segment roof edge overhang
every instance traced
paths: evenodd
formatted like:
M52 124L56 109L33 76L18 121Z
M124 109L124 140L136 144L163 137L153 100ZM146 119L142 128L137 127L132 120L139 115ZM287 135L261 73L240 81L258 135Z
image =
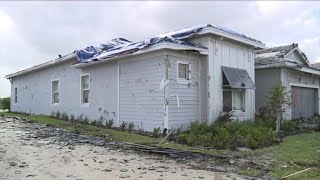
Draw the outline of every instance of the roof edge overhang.
M11 79L11 78L26 74L34 71L57 65L58 64L65 62L72 59L72 58L76 57L75 53L71 53L69 54L64 56L60 58L53 60L37 65L30 68L25 69L11 74L5 76L6 79Z
M177 50L190 50L197 51L202 55L208 55L208 49L199 47L195 47L177 44L175 43L166 42L155 45L153 45L149 47L138 51L134 53L121 56L116 56L111 58L103 59L100 60L87 63L78 63L72 66L78 68L86 67L94 65L111 61L118 60L135 55L143 54L154 51L166 49Z
M237 41L254 47L261 48L265 48L266 46L265 44L260 42L254 41L234 35L235 34L228 33L221 30L210 27L208 27L203 30L195 34L201 35L208 34L212 34L228 38L229 39Z
M277 68L287 68L297 70L299 71L313 74L318 75L320 76L320 70L317 70L304 67L301 67L301 65L285 63L273 63L275 64L263 65L255 65L255 69L260 69Z

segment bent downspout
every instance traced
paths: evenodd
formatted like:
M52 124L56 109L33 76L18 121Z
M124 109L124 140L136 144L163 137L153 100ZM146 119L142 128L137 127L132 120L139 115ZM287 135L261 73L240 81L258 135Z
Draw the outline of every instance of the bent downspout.
M165 64L165 71L164 78L160 83L160 90L164 89L164 130L167 129L168 131L169 127L169 114L168 112L169 108L168 106L170 101L170 97L174 97L175 95L177 102L178 108L180 108L180 104L179 97L177 94L173 94L169 95L169 90L168 92L170 80L168 78L169 75L168 74L169 62L168 55L166 55L164 56Z

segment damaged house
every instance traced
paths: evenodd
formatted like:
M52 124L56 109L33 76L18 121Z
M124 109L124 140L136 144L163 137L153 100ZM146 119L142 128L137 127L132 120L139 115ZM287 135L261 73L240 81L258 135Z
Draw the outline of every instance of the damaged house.
M256 56L255 60L256 104L256 109L257 111L262 107L266 105L267 97L272 87L277 84L282 84L290 92L292 105L286 109L284 116L286 119L307 118L319 113L319 102L320 73L319 69L312 67L309 62L306 55L298 48L298 44L293 44L259 50L255 50Z
M219 117L225 105L233 109L234 118L241 120L246 119L254 119L255 107L255 99L254 48L263 48L264 44L259 41L236 32L210 25L201 25L170 32L139 42L132 42L122 38L114 39L107 43L99 46L91 46L59 58L6 76L11 82L11 111L49 115L53 112L65 112L68 116L83 117L87 116L91 120L95 120L101 117L108 120L113 120L115 126L119 126L122 122L135 123L135 128L151 131L155 128L167 129L188 128L191 122L196 121L211 123Z

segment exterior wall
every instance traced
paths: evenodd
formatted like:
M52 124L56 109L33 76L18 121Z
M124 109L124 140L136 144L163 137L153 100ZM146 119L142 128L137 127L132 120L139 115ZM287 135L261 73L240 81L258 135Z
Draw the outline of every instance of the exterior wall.
M296 51L294 51L292 52L288 54L287 54L285 58L291 59L292 60L296 62L302 63L303 64L307 64L302 60L301 59L301 58Z
M203 36L201 37L197 37L191 40L193 43L200 44L204 46L208 47L209 52L207 61L208 71L208 122L210 123L216 120L220 116L223 106L222 70L220 66L225 66L247 70L247 71L254 83L255 80L254 67L254 53L253 48L230 40L214 36ZM234 114L236 118L240 120L249 119L254 119L255 107L255 89L245 89L245 112L240 112Z
M255 75L256 81L255 79L256 91L256 111L259 111L260 108L266 105L267 97L269 94L273 86L281 83L281 69L279 68L275 68L273 69L256 69L255 71Z
M156 51L156 52L144 54L136 56L132 56L118 60L80 68L72 67L76 60L66 62L62 64L14 78L12 81L12 97L14 97L14 88L18 87L18 103L14 105L14 98L12 98L12 111L49 115L53 112L66 112L69 116L74 115L77 117L82 114L92 120L99 119L101 115L106 119L113 119L115 127L120 125L123 121L129 123L133 122L136 128L142 128L147 131L151 131L155 128L159 127L164 130L164 114L165 90L168 95L175 94L179 96L180 108L177 108L177 101L175 97L169 98L168 112L169 116L169 129L175 129L181 127L187 128L191 121L200 120L200 62L201 56L190 53L185 54L181 51ZM177 61L191 62L192 80L191 86L176 83L177 71ZM84 74L90 74L90 86L89 105L81 105L80 78ZM51 86L52 80L59 80L59 105L52 105L52 97ZM167 70L170 84L164 89L160 89L160 83L165 77L165 57L167 57L170 65ZM204 114L206 114L206 102L202 106ZM206 91L205 83L202 90Z
M14 98L12 98L12 111L49 115L53 112L65 112L69 115L79 116L82 114L92 120L98 119L101 115L106 119L114 121L114 125L117 126L124 121L129 122L134 122L137 128L147 128L144 130L152 131L151 125L155 127L163 127L163 95L159 90L159 85L163 77L163 70L160 69L163 64L163 58L159 58L159 51L148 55L142 55L119 60L120 64L118 66L118 61L114 61L86 67L80 68L71 67L76 60L66 63L17 77L12 80L12 97L14 94L14 88L18 87L18 103L14 105ZM80 76L83 74L90 74L90 85L89 106L84 106L80 104ZM59 79L59 105L52 105L51 85L51 81ZM148 96L137 91L144 89L148 92ZM120 87L124 87L126 84L132 87L118 91ZM120 78L119 72L121 64L121 83L118 83ZM132 94L137 93L137 97L129 99ZM156 119L152 113L158 114ZM131 95L126 92L132 91ZM120 108L122 113L118 113ZM122 100L121 106L119 101ZM155 65L153 69L151 67Z
M72 67L73 63L77 60L74 60L49 68L41 70L21 76L12 79L12 84L11 95L14 97L14 88L18 87L18 104L13 103L15 98L12 98L11 107L13 111L49 115L53 112L59 111L60 112L66 112L69 116L73 114L77 117L82 114L93 120L103 116L110 119L116 119L118 114L116 106L117 102L117 62L111 62L99 66L83 69L79 69ZM80 102L80 75L90 73L90 85L89 106L82 106ZM59 80L59 105L52 105L52 101L51 86L52 80Z
M320 82L319 84L320 79L319 76L308 73L306 73L295 70L284 68L283 68L281 72L281 79L284 86L286 86L287 89L290 93L292 85L293 86L300 87L313 88L317 89L318 95L319 98L319 92ZM285 113L284 112L284 117L287 119L291 119L292 113L292 109L288 107ZM318 109L317 113L319 113L319 99L318 97L317 104L317 109Z
M167 58L167 66L168 78L170 81L166 89L168 91L167 95L169 104L168 105L168 113L169 129L176 129L181 127L186 130L192 122L201 120L200 111L200 64L201 58L199 55L195 55L188 53L179 53L169 52ZM178 61L189 63L191 70L191 80L189 84L179 82L177 79ZM202 109L206 109L206 106L203 105ZM178 96L179 102L179 108L177 98Z
M120 97L119 95L120 101L120 124L124 121L128 123L133 122L138 129L143 128L144 130L151 131L155 128L161 127L159 128L163 129L164 125L164 109L163 111L164 95L163 90L160 89L160 83L163 78L164 74L164 54L160 53L151 56L144 56L137 60L124 60L119 62L120 74Z

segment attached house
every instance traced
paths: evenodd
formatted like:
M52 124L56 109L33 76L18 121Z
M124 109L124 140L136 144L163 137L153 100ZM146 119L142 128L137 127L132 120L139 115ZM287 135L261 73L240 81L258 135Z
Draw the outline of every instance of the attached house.
M12 86L11 90L12 96L11 111L48 115L52 112L63 112L78 117L82 115L86 116L91 120L99 119L101 116L108 120L112 119L115 126L119 126L122 122L134 123L136 128L151 131L155 128L167 129L188 128L191 122L196 121L211 123L219 117L225 105L233 109L234 118L241 120L246 119L254 119L255 107L255 99L254 48L263 48L264 44L259 41L236 32L206 24L169 32L140 42L134 42L121 38L115 39L99 46L91 46L51 61L6 76L11 82Z
M298 44L293 44L259 50L255 50L256 56L255 61L256 103L256 110L266 105L267 98L273 85L280 84L286 87L291 94L291 99L292 105L286 109L284 116L286 119L307 118L319 113L319 102L320 74L320 70L311 66L305 54L298 48Z

